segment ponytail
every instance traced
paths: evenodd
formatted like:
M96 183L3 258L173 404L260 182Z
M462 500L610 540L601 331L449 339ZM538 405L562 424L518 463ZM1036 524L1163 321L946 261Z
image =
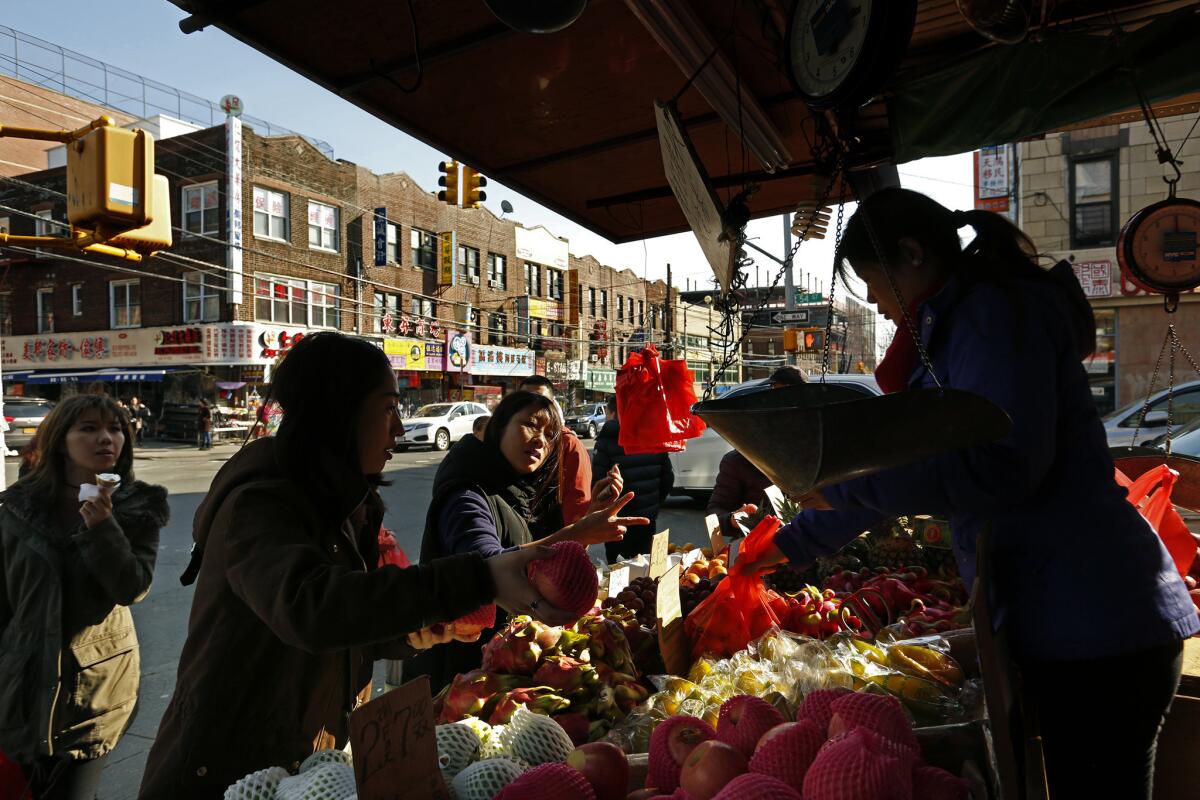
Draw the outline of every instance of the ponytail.
M966 283L989 283L1012 287L1017 280L1049 281L1064 293L1072 313L1071 320L1079 357L1084 359L1095 350L1095 326L1093 310L1067 262L1060 262L1048 271L1038 264L1039 256L1031 239L1008 219L994 212L983 210L951 211L926 195L902 188L887 188L875 193L862 202L847 226L835 256L835 272L845 281L848 261L878 262L883 258L894 264L901 258L899 240L907 237L918 241L924 250L943 264L948 272ZM969 226L976 233L964 249L960 243L958 229ZM1014 292L1015 300L1019 302L1019 292Z

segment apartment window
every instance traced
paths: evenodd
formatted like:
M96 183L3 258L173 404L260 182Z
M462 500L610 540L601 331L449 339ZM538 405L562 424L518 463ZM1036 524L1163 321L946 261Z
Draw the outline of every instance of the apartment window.
M627 300L627 316L629 324L633 324L635 320L634 313L634 299L630 296Z
M0 335L8 336L12 336L12 317L11 292L0 293Z
M53 222L53 211L50 209L46 209L35 212L38 219L35 223L35 235L40 236L64 236L66 229L59 225Z
M468 247L461 244L458 248L458 260L459 272L465 282L471 285L478 286L480 281L479 251L477 249Z
M638 299L637 303L638 311L638 325L642 326L646 325L645 324L644 301Z
M433 300L425 298L413 297L411 300L411 313L416 316L432 319L436 319L436 305Z
M182 187L183 229L188 233L214 236L220 233L219 200L217 182L211 181L206 183L186 186Z
M608 305L608 295L607 290L600 290L599 294L600 296L600 316L605 319L608 319L609 314Z
M308 325L307 282L303 280L272 276L255 276L255 314L258 321L289 324Z
M617 320L623 322L625 319L625 305L623 296L619 295L616 295L617 316Z
M37 333L50 333L54 332L53 298L54 294L53 288L38 288L36 295L37 327Z
M530 262L525 262L525 293L532 297L536 297L541 295L541 273L538 265Z
M388 263L397 264L401 264L401 253L399 243L399 226L391 223L386 223L386 259Z
M253 211L254 233L255 237L287 241L289 237L289 215L288 211L289 199L287 194L255 186L253 190Z
M658 329L658 307L654 305L651 305L650 314L650 321L651 329Z
M308 201L308 235L310 248L338 251L338 221L339 213L337 208L332 206L312 201Z
M1117 191L1118 157L1115 152L1103 155L1072 159L1070 173L1071 223L1071 239L1073 247L1096 246L1112 246L1115 242L1118 228L1117 219Z
M562 271L551 269L546 269L547 297L561 301L564 297L564 275Z
M140 279L114 281L109 283L110 305L110 319L112 329L139 327L141 323L140 308Z
M507 289L506 266L506 257L495 253L488 253L488 287L505 290Z
M72 315L76 317L82 316L83 312L82 295L82 289L83 285L80 283L73 283L71 286L71 295Z
M494 344L507 344L507 316L502 313L490 313L488 319L489 340Z
M217 277L197 270L184 274L184 321L189 323L218 321L219 316L219 290L216 285Z
M10 226L10 218L7 216L0 216L0 233L11 233Z
M412 262L415 267L427 270L435 270L437 265L438 239L437 234L415 228L411 232L411 244Z
M315 327L340 328L340 306L341 286L333 284L310 282L311 312L312 316L311 325Z
M375 333L387 333L393 331L400 316L400 312L402 296L398 294L393 294L377 291L373 294L375 299L374 310L374 320L373 324Z
M597 312L596 297L596 289L593 287L588 287L588 299L587 303L589 310L589 314L593 317L595 317Z

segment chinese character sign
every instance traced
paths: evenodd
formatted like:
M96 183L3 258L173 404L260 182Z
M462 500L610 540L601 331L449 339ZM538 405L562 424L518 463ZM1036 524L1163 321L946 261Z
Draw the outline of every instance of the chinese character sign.
M1072 263L1072 268L1086 296L1090 298L1106 298L1112 295L1112 265L1110 260L1095 261L1078 262Z
M228 285L230 292L230 302L238 306L243 302L242 223L242 127L240 119L230 115L226 121L227 159L227 198L229 198L227 213L227 249Z

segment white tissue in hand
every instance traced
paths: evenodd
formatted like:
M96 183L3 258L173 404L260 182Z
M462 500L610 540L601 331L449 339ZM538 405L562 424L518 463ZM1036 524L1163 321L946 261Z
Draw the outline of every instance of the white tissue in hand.
M96 484L84 483L79 487L78 502L85 502L100 496L101 492L100 488Z

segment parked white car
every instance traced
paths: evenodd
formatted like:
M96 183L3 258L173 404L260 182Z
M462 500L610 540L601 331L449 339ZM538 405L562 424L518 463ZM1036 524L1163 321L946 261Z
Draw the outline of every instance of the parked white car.
M425 405L418 409L414 417L404 420L405 433L397 449L403 450L415 446L429 446L437 450L446 451L452 443L472 434L473 423L476 418L489 415L488 410L481 404L470 402L452 402Z
M1151 397L1148 408L1144 397L1104 417L1104 424L1109 447L1131 446L1135 432L1138 444L1144 444L1166 433L1168 417L1168 391L1164 388ZM1200 417L1200 380L1192 380L1174 386L1171 407L1174 427L1179 428ZM1142 415L1143 408L1147 408L1143 420Z
M669 454L675 477L672 495L685 495L705 503L713 490L722 458L733 448L711 428L706 428L701 436L687 441L686 450ZM843 385L858 389L865 395L881 395L882 391L873 376L856 374L830 374L826 376L826 383ZM752 392L771 390L768 379L760 379L738 384L721 397L729 397ZM810 376L811 381L819 380L817 376Z

